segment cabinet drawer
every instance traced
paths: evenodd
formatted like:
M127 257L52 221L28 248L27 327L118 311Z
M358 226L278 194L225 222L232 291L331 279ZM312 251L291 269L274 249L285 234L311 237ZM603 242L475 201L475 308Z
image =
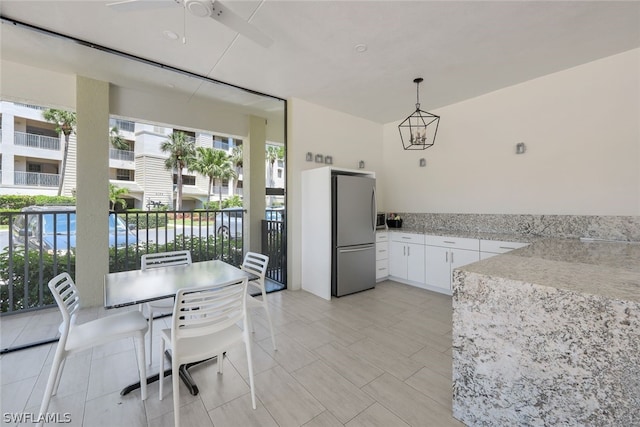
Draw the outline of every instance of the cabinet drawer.
M479 251L479 241L478 239L455 237L439 236L425 235L425 241L427 245L463 249Z
M387 259L388 257L388 246L387 242L382 242L384 243L376 243L376 260Z
M412 233L392 232L390 238L390 240L398 242L408 243L423 244L425 243L425 235L416 233Z
M523 247L528 245L527 243L515 242L500 241L490 240L480 240L480 252L487 252L499 254L508 252L515 249Z
M383 277L387 277L389 274L388 263L388 259L384 259L380 260L376 260L376 279L382 278Z
M387 242L388 240L388 233L386 232L376 232L376 242Z

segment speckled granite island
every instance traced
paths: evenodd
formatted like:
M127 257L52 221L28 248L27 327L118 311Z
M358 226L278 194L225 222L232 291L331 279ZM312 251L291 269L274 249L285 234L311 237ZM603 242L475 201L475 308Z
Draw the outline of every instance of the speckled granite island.
M454 273L453 302L453 416L470 426L527 425L593 425L640 426L640 244L626 243L582 242L577 239L541 239L524 248L460 268Z

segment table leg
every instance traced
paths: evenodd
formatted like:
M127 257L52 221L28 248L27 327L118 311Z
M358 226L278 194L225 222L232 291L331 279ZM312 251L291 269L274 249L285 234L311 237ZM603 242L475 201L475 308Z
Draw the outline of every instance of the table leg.
M183 382L187 387L191 395L196 396L199 392L198 388L188 370L191 367L216 358L216 355L214 357L197 362L179 366L179 375ZM140 382L137 382L124 388L120 393L123 396L135 390L140 388ZM160 379L160 373L147 377L147 384L152 384ZM172 375L172 369L170 368L164 371L163 378ZM171 361L171 355L169 350L165 350L165 356Z

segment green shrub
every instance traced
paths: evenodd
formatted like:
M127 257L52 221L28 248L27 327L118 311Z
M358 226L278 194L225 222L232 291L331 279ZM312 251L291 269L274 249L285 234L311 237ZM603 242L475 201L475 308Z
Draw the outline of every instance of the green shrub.
M27 264L25 273L25 251L21 248L11 251L6 247L0 254L0 312L18 311L30 308L44 307L56 304L47 286L48 281L60 273L67 272L75 279L76 258L73 253L58 256L54 259L54 255L33 250L28 250ZM143 254L181 250L190 250L193 262L220 259L228 263L238 266L242 263L243 256L241 242L227 239L221 239L214 236L206 237L193 237L178 235L174 241L159 245L154 243L147 245L141 244L109 249L109 272L116 272L140 269L140 259ZM13 300L10 308L10 289L12 293ZM39 294L42 287L42 295Z
M75 205L76 201L75 197L61 196L50 196L40 195L36 196L24 195L2 195L0 198L0 209L15 209L19 210L25 207L36 205Z
M11 311L47 306L55 304L53 297L47 285L48 281L62 272L67 272L75 278L75 255L71 254L63 256L57 256L57 267L54 262L53 254L42 253L42 258L40 252L31 250L26 256L23 248L17 249L12 252L12 265L9 261L10 253L7 247L0 255L0 280L7 284L12 282L14 286L4 285L0 286L0 304L1 312L9 312L10 296L10 289L13 289L13 302L11 306ZM43 283L41 296L39 283ZM42 268L39 267L42 259ZM25 260L27 265L25 270Z

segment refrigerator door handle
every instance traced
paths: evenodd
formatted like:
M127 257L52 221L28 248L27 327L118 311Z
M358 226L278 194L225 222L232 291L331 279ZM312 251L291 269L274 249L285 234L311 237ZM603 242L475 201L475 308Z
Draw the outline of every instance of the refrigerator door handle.
M372 197L371 201L372 209L372 228L375 234L376 231L377 221L377 200L376 187L374 186L372 190Z
M359 252L362 251L369 250L375 246L373 245L368 245L364 246L360 246L356 248L344 249L338 249L338 252L341 253Z

